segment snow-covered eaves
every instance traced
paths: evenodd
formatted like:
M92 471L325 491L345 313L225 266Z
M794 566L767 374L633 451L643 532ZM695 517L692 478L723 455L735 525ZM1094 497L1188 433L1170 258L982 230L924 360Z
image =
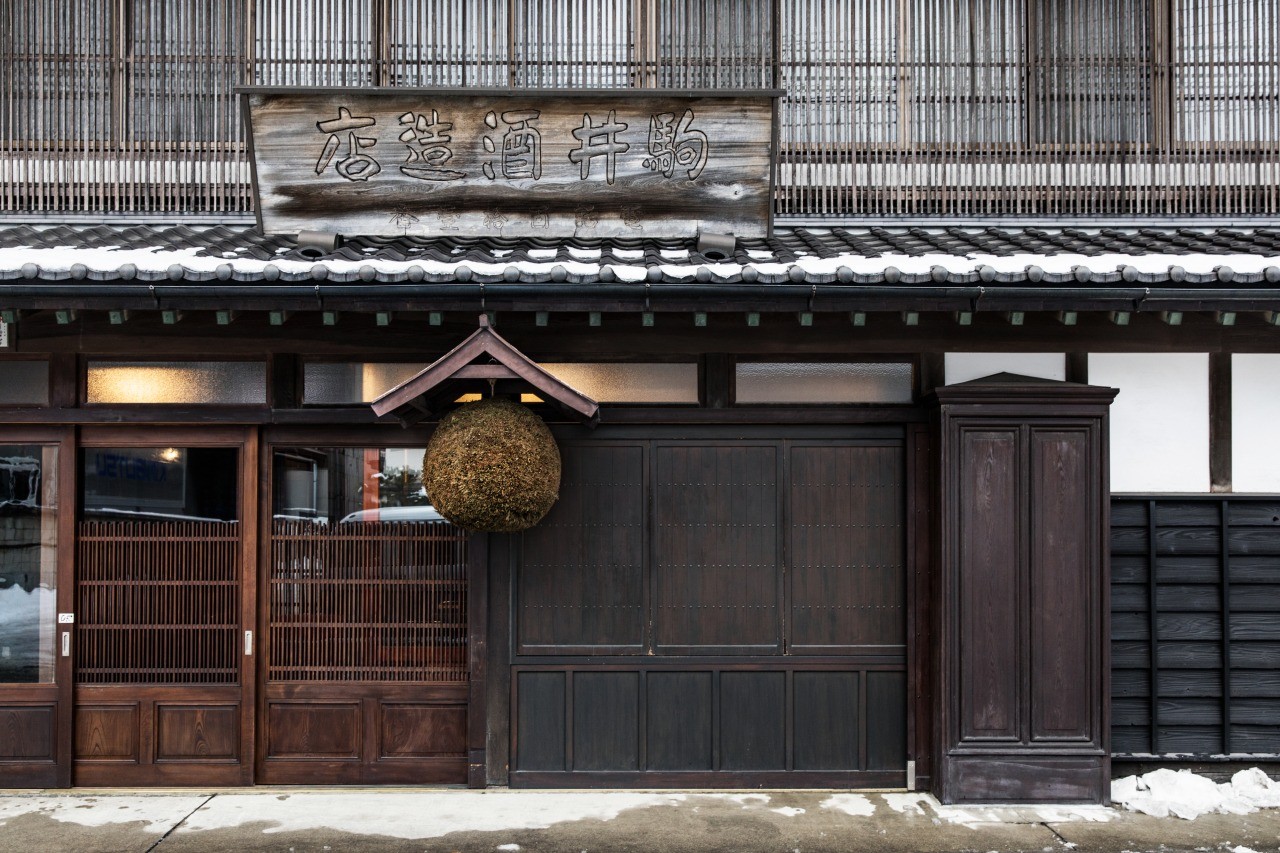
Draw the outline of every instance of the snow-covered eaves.
M123 282L151 283L518 284L850 285L871 287L1006 286L1045 288L1123 287L1273 289L1280 285L1280 229L1167 228L1133 229L1031 228L779 228L772 239L742 240L728 258L700 254L694 241L471 238L356 238L325 254L299 245L293 240L238 227L62 226L0 227L0 284Z

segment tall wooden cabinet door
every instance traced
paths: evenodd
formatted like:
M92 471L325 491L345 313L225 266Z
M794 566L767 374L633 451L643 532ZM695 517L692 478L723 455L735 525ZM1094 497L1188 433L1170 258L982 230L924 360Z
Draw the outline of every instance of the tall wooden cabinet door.
M78 488L75 582L76 630L74 737L74 780L77 785L238 785L252 782L257 508L257 439L253 430L228 428L114 430L105 427L83 430L77 462Z
M959 433L960 453L958 571L954 580L958 601L958 646L967 652L958 662L959 742L1020 742L1023 735L1021 720L1022 679L1021 602L1024 528L1020 483L1022 440L1019 426L961 426Z
M1099 731L1094 711L1099 699L1099 628L1097 614L1100 591L1099 544L1091 534L1098 511L1096 479L1098 468L1096 431L1089 426L1031 426L1029 436L1030 525L1037 533L1030 545L1030 736L1033 741L1091 741Z
M72 623L72 592L71 575L74 528L73 449L70 430L7 430L0 430L0 787L65 787L71 784Z

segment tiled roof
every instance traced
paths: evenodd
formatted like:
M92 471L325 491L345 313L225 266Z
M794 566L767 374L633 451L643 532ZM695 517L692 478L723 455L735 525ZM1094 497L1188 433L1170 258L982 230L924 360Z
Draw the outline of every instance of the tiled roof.
M60 225L0 227L0 283L59 281L220 282L401 282L540 283L825 284L878 285L1000 284L1076 287L1093 285L1274 287L1280 283L1280 229L1129 228L1125 229L950 227L783 228L770 239L740 240L731 258L700 255L695 241L477 238L354 238L328 254L300 247L291 237L263 236L243 227Z

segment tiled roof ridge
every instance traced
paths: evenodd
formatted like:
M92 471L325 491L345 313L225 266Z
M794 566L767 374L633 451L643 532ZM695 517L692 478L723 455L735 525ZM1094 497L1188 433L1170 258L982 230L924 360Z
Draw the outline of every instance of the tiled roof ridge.
M1167 228L995 227L790 227L777 229L773 238L740 240L731 258L700 255L695 240L471 237L355 237L327 254L299 247L293 238L261 235L251 228L222 225L18 225L0 227L0 281L129 280L147 281L330 282L628 283L991 284L1134 284L1189 285L1222 283L1273 285L1280 282L1280 229L1176 226Z

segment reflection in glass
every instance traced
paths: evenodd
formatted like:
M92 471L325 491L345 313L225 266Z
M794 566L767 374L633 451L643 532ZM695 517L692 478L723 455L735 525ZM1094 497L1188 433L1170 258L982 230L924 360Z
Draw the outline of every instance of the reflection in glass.
M87 374L88 403L93 404L175 404L264 405L266 401L266 367L264 362L89 362Z
M320 524L387 521L442 521L441 517L431 506L422 481L423 448L300 448L278 449L274 456L274 492L273 512L277 519L312 520Z
M735 400L740 403L809 404L873 403L910 403L912 399L913 366L906 362L874 363L863 362L833 363L804 362L792 363L768 362L744 362L736 365Z
M237 451L231 448L134 447L95 448L82 450L82 507L84 519L154 521L180 520L203 521L233 521L237 519L238 478Z
M34 445L0 445L0 682L53 682L55 658L57 555L57 448Z
M561 381L598 402L607 403L655 403L698 404L698 365L694 363L544 363L539 365Z

